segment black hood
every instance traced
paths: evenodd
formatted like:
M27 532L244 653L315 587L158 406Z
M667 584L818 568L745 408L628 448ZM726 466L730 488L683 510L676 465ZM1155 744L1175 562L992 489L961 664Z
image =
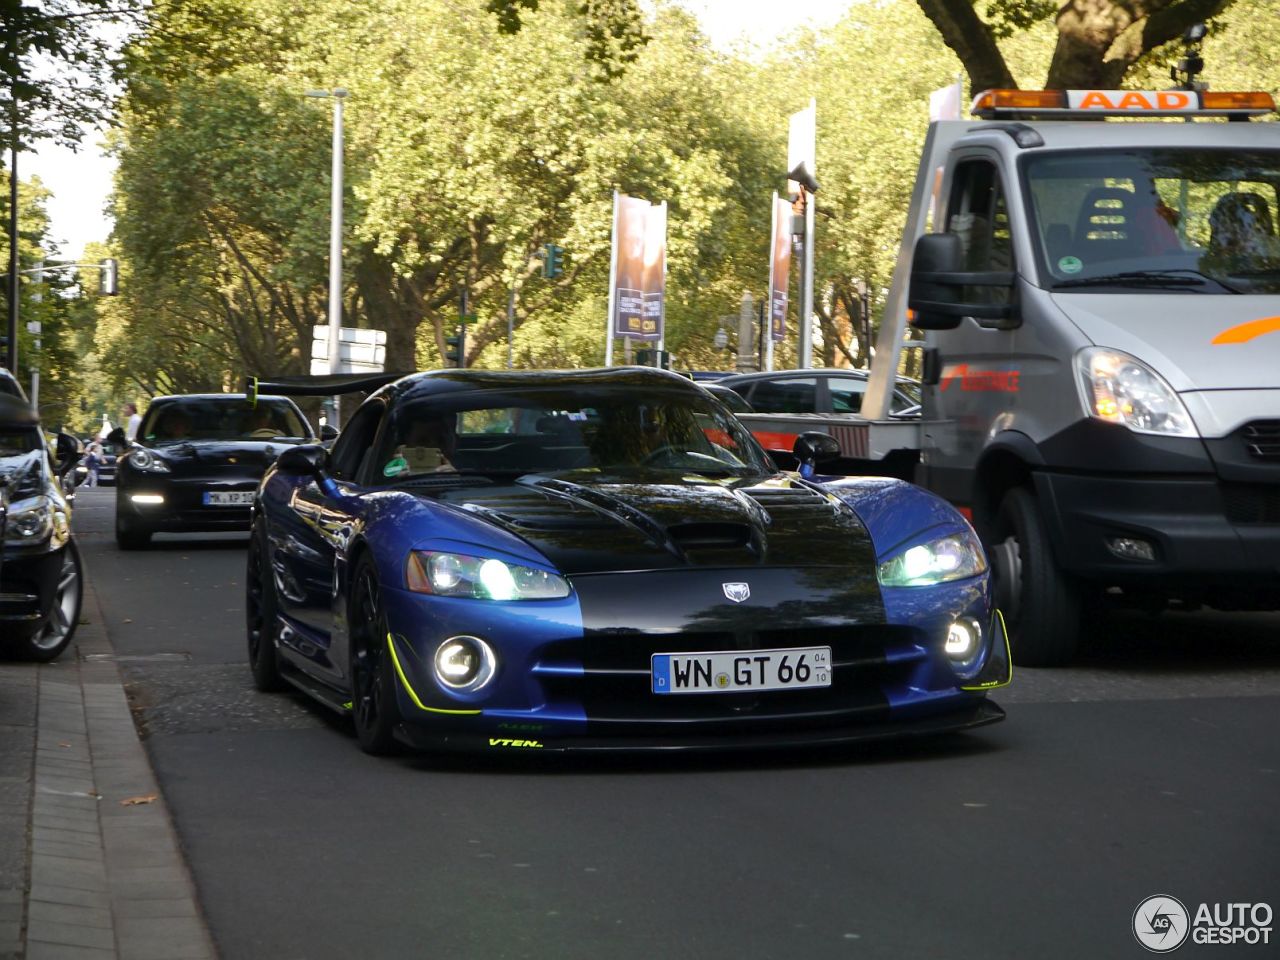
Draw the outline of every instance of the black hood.
M719 481L696 477L655 479L651 482L623 482L617 478L576 475L569 479L562 476L524 477L510 485L447 491L436 495L438 499L474 512L531 544L567 575L690 567L783 567L837 566L849 569L874 569L874 552L868 532L857 516L845 504L813 487L786 476Z
M150 448L179 474L187 468L197 472L209 467L238 467L259 476L275 461L283 450L304 441L280 438L267 440L213 440L171 441L148 444Z

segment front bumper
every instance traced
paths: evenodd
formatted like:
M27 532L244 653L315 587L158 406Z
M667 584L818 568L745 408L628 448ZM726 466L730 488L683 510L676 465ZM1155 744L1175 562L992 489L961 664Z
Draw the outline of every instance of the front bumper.
M0 635L5 639L24 639L36 635L44 626L53 603L66 549L65 545L53 550L42 549L6 550L0 568Z
M709 614L701 625L673 614L673 591L651 591L643 580L667 575L630 574L618 579L635 587L629 603L616 593L615 629L583 629L583 609L592 607L591 598L580 596L532 604L480 602L418 595L384 586L383 593L396 661L398 705L407 741L429 748L577 750L715 749L837 743L968 728L999 720L1004 714L986 699L986 690L1009 682L1007 643L998 615L990 616L982 659L961 677L941 652L941 638L925 628L879 622L825 624L815 615L806 621L802 607L791 609L802 625L769 622L762 606L756 623L745 632L724 634L724 622ZM655 653L744 651L829 645L832 652L832 684L824 688L663 695L653 693L651 659ZM491 684L477 694L451 694L436 681L431 666L433 652L449 635L480 636L498 653L498 668ZM767 594L767 577L757 571L751 588ZM680 627L662 629L658 619Z
M1043 472L1035 474L1037 491L1059 563L1068 572L1100 583L1173 595L1204 597L1215 605L1266 610L1280 609L1280 483L1230 483L1210 475L1168 476L1096 475ZM1153 544L1156 558L1150 562L1117 558L1107 547L1108 538L1133 537Z
M214 506L205 504L203 500L205 492L226 492L251 493L257 489L258 480L251 478L234 479L199 477L170 478L163 475L138 475L131 473L121 476L117 486L117 516L124 526L163 532L211 532L249 530L251 518L251 506ZM132 498L136 495L162 496L163 503L139 503Z

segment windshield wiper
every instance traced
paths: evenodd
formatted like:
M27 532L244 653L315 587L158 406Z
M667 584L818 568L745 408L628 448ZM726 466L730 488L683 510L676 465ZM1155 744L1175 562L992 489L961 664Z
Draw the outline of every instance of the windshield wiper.
M1190 268L1170 268L1166 269L1127 271L1103 275L1062 280L1053 285L1054 289L1099 286L1163 287L1202 287L1211 282L1231 293L1238 294L1239 290L1217 279Z

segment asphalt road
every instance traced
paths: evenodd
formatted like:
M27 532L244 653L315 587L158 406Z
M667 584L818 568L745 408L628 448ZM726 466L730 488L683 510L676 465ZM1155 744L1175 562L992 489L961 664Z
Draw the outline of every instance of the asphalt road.
M1113 616L1079 668L1021 672L998 699L1009 711L1006 723L929 743L808 755L755 755L733 759L374 759L360 753L346 724L296 695L258 695L250 685L243 640L244 536L159 537L150 551L122 554L111 539L112 491L81 491L75 524L156 772L171 806L215 938L225 960L359 958L1098 958L1147 956L1130 931L1134 909L1148 895L1171 894L1187 904L1267 901L1280 911L1280 737L1280 615ZM1265 956L1277 940L1269 947L1183 945L1178 954Z

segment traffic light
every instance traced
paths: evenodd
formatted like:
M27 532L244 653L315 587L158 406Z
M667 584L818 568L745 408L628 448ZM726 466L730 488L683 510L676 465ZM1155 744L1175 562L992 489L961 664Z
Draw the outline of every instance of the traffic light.
M466 324L460 324L455 335L445 336L445 349L444 358L447 366L457 368L465 367L466 335Z
M564 248L553 243L549 243L544 246L543 277L550 279L554 279L560 276L564 270L563 264Z
M100 265L100 295L118 295L118 264L116 259L109 258L102 261Z

